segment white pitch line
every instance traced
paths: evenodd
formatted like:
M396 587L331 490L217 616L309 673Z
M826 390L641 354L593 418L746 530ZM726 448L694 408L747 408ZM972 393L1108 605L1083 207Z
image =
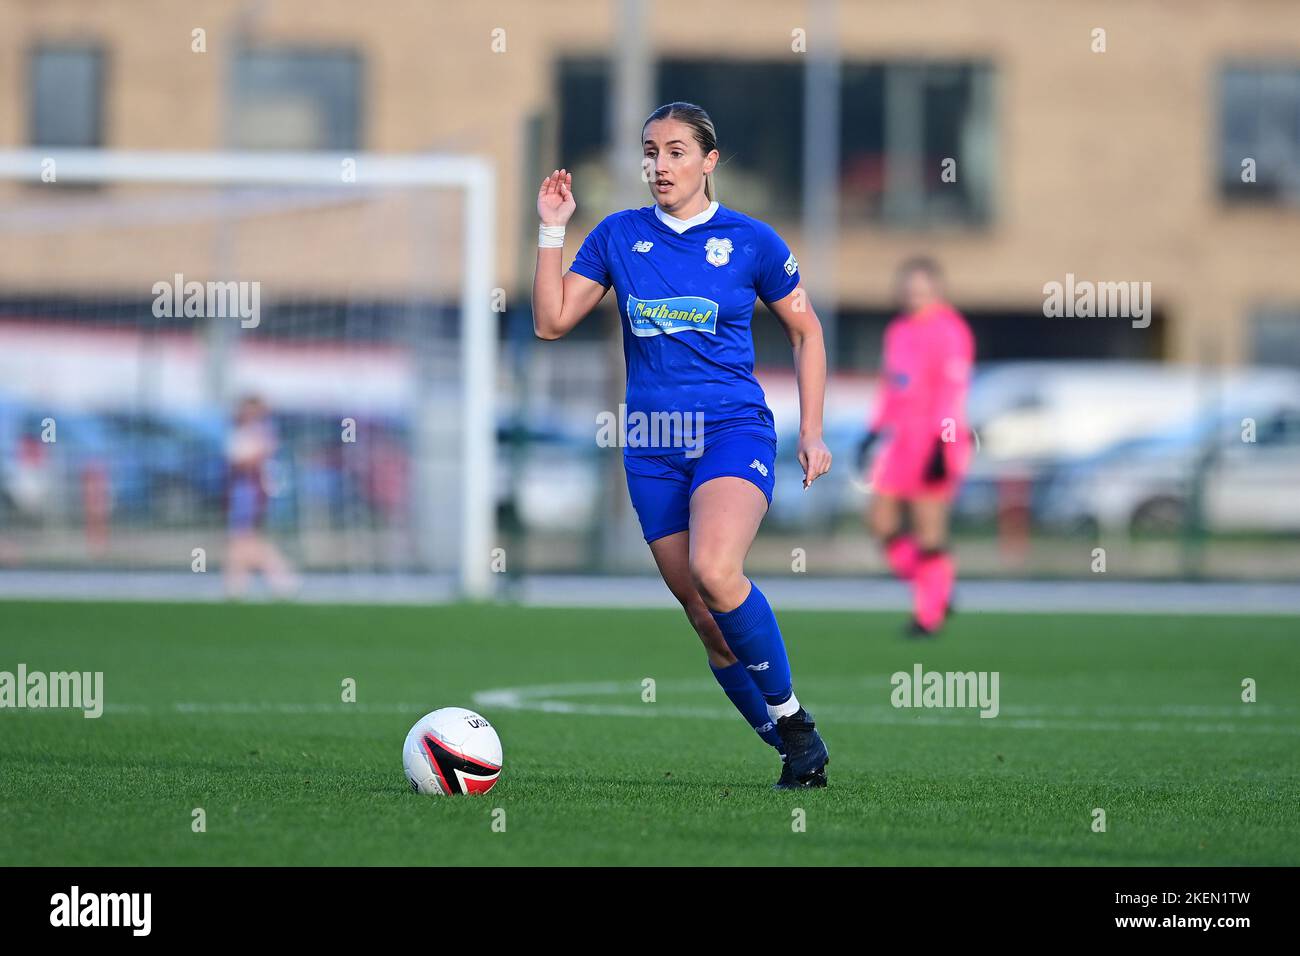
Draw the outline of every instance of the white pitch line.
M835 722L877 726L901 725L955 727L987 726L1020 730L1179 732L1218 734L1258 733L1300 736L1300 721L1294 720L1300 708L1272 704L1228 705L1003 705L995 718L979 718L975 707L945 712L924 708L895 709L882 703L858 706L829 703L815 708L816 713ZM495 688L472 693L472 704L484 712L502 710L601 717L645 717L734 721L738 714L728 707L639 702L642 689L637 681L602 681ZM390 703L330 703L193 701L156 705L133 703L105 704L107 714L250 715L326 715L367 714L419 716L431 709L428 704ZM717 689L712 681L684 680L668 684L671 694L708 692ZM864 675L854 686L885 694L889 682L886 675ZM638 703L582 702L570 697L623 697ZM1267 723L1262 718L1291 719L1289 723ZM55 708L37 712L61 713Z
M972 722L1011 729L1220 733L1257 732L1300 736L1300 725L1259 723L1255 712L1229 707L1220 708L1174 705L1164 708L1131 711L1134 721L1094 719L1127 712L1122 708L1063 708L1069 715L1045 706L1019 708L1025 714L1037 712L1056 716L979 718L973 707L960 714L937 714L922 708L900 709L881 706L865 708L831 705L818 707L815 712L840 722L874 725L970 726ZM567 696L641 695L640 683L607 681L585 684L541 685L485 690L473 695L474 704L484 710L499 709L598 716L673 717L736 720L736 711L724 708L686 708L669 704L590 704L554 699ZM1188 723L1152 718L1190 716L1194 713L1198 716L1239 717L1238 722ZM1294 712L1294 708L1277 708L1263 713L1281 716ZM1006 707L1001 712L1015 714L1018 708Z

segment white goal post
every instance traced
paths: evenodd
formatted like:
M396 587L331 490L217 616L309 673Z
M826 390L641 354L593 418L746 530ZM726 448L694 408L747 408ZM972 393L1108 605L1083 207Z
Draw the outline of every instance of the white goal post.
M0 181L42 183L49 168L57 170L57 183L136 183L205 186L266 185L382 189L402 187L450 188L464 190L464 256L460 298L460 350L463 433L461 460L464 500L460 520L458 574L462 597L482 600L492 596L490 554L495 537L495 386L497 339L496 315L492 310L492 276L495 259L495 171L490 161L478 157L446 155L385 155L361 153L191 152L26 149L0 151ZM421 408L419 415L446 414L437 408ZM340 173L344 168L354 171L348 180Z

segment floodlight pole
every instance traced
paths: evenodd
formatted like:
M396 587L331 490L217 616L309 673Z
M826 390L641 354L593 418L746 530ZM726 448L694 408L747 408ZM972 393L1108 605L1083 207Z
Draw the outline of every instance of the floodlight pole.
M641 134L642 124L651 111L654 92L654 71L648 42L647 0L623 0L618 4L613 61L613 82L609 91L612 138L609 155L614 210L645 205L648 190L643 179ZM606 507L602 527L600 563L606 567L622 565L641 553L638 523L621 489L624 483L622 454L604 455ZM623 400L625 383L621 315L615 304L615 321L605 340L606 361L612 373L607 394L608 409L615 411Z
M805 61L803 159L804 170L802 239L807 251L809 297L821 323L828 362L828 372L834 372L838 341L838 310L836 274L839 199L841 54L838 41L837 0L813 0Z

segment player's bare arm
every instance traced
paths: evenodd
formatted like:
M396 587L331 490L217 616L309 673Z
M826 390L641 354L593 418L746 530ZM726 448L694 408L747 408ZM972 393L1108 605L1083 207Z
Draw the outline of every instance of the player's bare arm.
M800 423L797 452L797 459L804 471L804 489L808 487L831 468L832 456L823 439L823 415L827 369L826 353L821 324L808 300L807 294L801 284L783 299L769 304L769 308L781 323L792 346L800 403Z
M537 209L542 226L532 296L535 334L540 338L550 340L561 338L575 327L597 306L607 288L575 272L563 273L563 231L576 209L576 202L572 189L572 174L565 169L555 171L543 180L538 194ZM549 233L550 242L560 241L553 245L542 245Z

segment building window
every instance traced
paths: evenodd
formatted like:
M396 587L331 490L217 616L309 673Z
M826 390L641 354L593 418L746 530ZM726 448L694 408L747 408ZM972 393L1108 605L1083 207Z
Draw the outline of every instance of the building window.
M778 61L667 60L659 62L657 80L658 104L682 100L700 105L710 114L718 134L720 157L714 180L721 200L760 219L796 217L800 212L803 169L803 64Z
M232 145L238 148L290 150L352 150L360 147L361 99L361 58L347 51L279 50L245 50L238 54L233 68Z
M708 112L718 130L720 161L714 179L720 200L760 219L798 215L802 182L802 65L785 62L669 60L656 63L655 106L679 100L695 103ZM560 61L558 75L561 109L559 124L561 163L574 172L591 204L610 194L606 164L612 133L608 110L612 75L607 58L571 58ZM647 190L645 203L653 202Z
M1219 177L1221 195L1231 201L1300 205L1300 68L1294 65L1269 67L1228 65L1220 74L1220 144ZM1243 178L1249 165L1253 165L1253 182Z
M1280 365L1300 368L1300 306L1270 306L1257 309L1250 320L1252 362L1263 365Z
M560 61L558 79L561 108L559 120L560 152L563 157L562 164L574 171L586 164L603 162L612 137L609 120L609 86L611 79L608 60L593 58L571 58Z
M991 218L993 183L993 70L988 64L961 62L902 62L898 63L845 63L842 68L841 109L841 215L846 223L869 221L914 228L951 224L982 225ZM657 104L680 99L699 104L711 114L719 133L721 159L716 179L722 200L760 218L793 218L800 213L803 185L804 65L785 61L716 61L667 59L657 63ZM564 164L583 177L589 195L603 195L607 171L603 168L610 132L608 117L609 62L601 58L574 58L561 61L559 71L561 152ZM953 182L943 181L945 159L955 160Z
M872 221L907 227L986 223L991 216L994 148L992 70L988 65L972 63L902 62L845 64L842 69L841 110L841 214L845 222Z
M33 51L29 59L30 123L29 139L32 145L65 148L95 148L103 145L103 55L98 49L83 47L42 47Z

